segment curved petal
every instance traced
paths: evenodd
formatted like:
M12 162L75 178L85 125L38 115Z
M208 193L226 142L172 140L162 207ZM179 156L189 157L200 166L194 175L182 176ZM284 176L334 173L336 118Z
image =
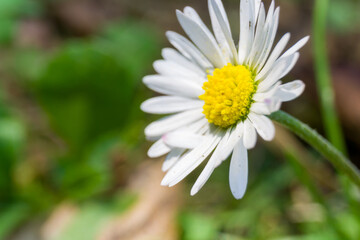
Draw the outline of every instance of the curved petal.
M256 113L256 114L265 115L269 115L271 113L269 108L267 104L263 102L255 102L253 103L252 103L250 111Z
M242 141L239 141L235 147L234 150L231 160L230 165L229 176L229 180L231 191L233 195L236 199L242 199L246 191L248 179L248 162L247 149L243 146Z
M260 136L266 141L270 141L274 138L275 134L275 129L274 125L271 120L267 117L263 115L259 115L254 113L249 113L248 117Z
M295 53L303 47L308 41L310 37L308 36L305 37L300 40L284 53L281 57L286 57Z
M151 158L156 158L166 154L170 152L171 149L169 147L165 145L162 139L160 139L154 143L149 149L147 155Z
M167 114L180 112L196 108L200 108L203 106L204 102L200 100L196 100L182 97L172 96L158 96L160 97L156 97L149 99L142 103L140 107L142 111L149 113L156 114Z
M302 94L305 88L305 84L300 80L296 80L279 86L277 89L277 91L275 93L275 97L279 98L282 102L285 102L290 101L296 98Z

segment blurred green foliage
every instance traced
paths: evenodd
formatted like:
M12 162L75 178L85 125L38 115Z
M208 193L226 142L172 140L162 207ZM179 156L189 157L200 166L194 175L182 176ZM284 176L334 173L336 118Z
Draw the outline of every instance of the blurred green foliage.
M30 0L1 0L0 3L0 44L5 44L9 45L12 41L18 27L18 21L20 17L35 15L39 14L41 12L40 7L41 6L38 1Z
M353 32L357 31L360 27L360 1L356 0L350 0L346 1L340 0L332 0L329 6L329 27L335 30L340 33L344 34L349 32Z
M103 33L90 40L73 39L58 48L52 53L45 53L35 49L14 49L13 59L9 65L15 70L22 86L29 88L31 93L45 112L51 127L64 143L65 149L53 156L48 156L52 162L49 171L45 176L34 166L24 159L23 151L28 140L26 134L28 126L12 113L4 106L0 105L0 203L0 221L7 222L0 229L0 239L33 211L47 210L63 199L84 200L110 189L112 182L111 152L120 148L136 146L143 135L142 130L144 126L143 115L139 108L139 104L143 99L141 80L143 75L149 70L151 63L160 52L159 41L151 26L132 21L108 26ZM96 221L102 213L101 204L89 213ZM19 215L18 204L30 208ZM20 176L25 182L15 179ZM85 236L77 239L89 239ZM84 219L89 215L84 213ZM0 104L6 104L3 100Z

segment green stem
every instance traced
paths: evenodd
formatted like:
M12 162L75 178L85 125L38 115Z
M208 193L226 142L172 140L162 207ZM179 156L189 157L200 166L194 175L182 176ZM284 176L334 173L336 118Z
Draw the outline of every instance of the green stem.
M270 118L275 121L286 127L305 141L320 153L333 164L334 167L340 172L348 176L356 185L360 187L360 173L358 169L354 166L350 160L349 160L338 150L325 139L307 125L303 123L297 119L282 111L278 111L270 115Z
M321 104L321 109L326 133L330 141L341 151L346 155L346 148L342 131L340 127L339 120L334 105L334 92L332 87L330 70L327 56L326 35L326 30L327 16L329 0L316 0L314 8L314 21L313 30L315 69L317 88Z

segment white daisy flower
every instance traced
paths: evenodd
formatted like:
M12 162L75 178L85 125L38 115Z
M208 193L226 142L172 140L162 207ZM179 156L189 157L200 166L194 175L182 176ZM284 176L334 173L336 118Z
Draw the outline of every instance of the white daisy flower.
M266 141L271 141L275 134L275 128L271 120L266 116L279 109L282 102L293 100L304 91L304 82L298 80L283 84L280 81L294 66L299 57L298 50L308 41L308 37L303 38L288 50L282 53L290 38L290 33L285 34L273 48L274 41L279 21L279 7L275 9L274 1L270 5L267 15L263 4L260 0L240 0L240 40L237 48L233 40L229 22L221 0L208 0L213 33L208 29L194 9L186 6L183 12L177 11L177 17L182 27L191 40L171 31L166 33L170 42L176 49L165 48L162 52L163 60L154 61L154 67L158 74L144 77L143 81L146 86L155 91L165 95L149 99L140 106L143 111L154 114L172 114L152 123L146 127L145 134L148 139L156 141L147 152L149 156L155 158L167 154L162 170L167 172L161 184L165 186L173 186L183 179L203 162L207 159L207 164L191 190L191 195L197 194L214 170L218 166L232 154L229 175L230 187L235 199L243 198L246 189L248 176L248 161L247 150L256 146L257 134Z

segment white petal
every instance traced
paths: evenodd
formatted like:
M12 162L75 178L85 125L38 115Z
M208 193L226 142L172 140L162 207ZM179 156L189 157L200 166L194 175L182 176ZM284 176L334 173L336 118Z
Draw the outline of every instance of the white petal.
M259 12L261 3L261 0L254 0L255 12L255 17L257 20ZM256 25L256 22L255 23Z
M199 51L197 47L187 39L179 34L171 31L167 31L169 32L166 32L166 35L172 45L182 54L186 57L188 58L199 66L204 70L213 68L213 66L207 58Z
M267 19L266 20L265 27L266 37L264 45L262 49L262 53L257 62L255 65L256 67L257 65L257 69L261 69L265 63L271 51L275 38L279 20L279 8L276 9L275 12L272 12L273 7L273 1L272 3L269 10Z
M268 109L269 107L271 113L275 112L279 110L280 110L280 109L282 102L281 100L275 97L271 99L266 99L265 102L268 106Z
M150 75L152 76L147 76L143 78L143 83L149 88L156 92L168 95L171 95L187 97L198 99L198 96L203 95L204 91L199 84L192 81L183 77L175 77L155 75Z
M205 118L201 118L201 119L197 121L182 128L181 130L193 132L201 135L202 134L203 134L209 129L210 125L208 122L209 121Z
M200 108L203 106L204 102L200 100L196 100L182 97L172 96L159 96L161 97L156 97L149 99L142 103L140 107L142 111L149 113L156 114L167 114L179 112L196 108Z
M228 57L227 61L237 65L237 52L232 36L230 26L225 10L221 1L219 0L208 0L209 10L210 15L214 33L223 53Z
M267 104L262 102L256 102L252 103L250 111L258 114L265 115L269 115L270 113L270 111Z
M242 199L246 191L248 179L248 160L247 151L245 147L243 146L242 141L239 141L237 145L235 147L231 160L229 174L229 180L230 186L233 196L237 199Z
M176 165L172 167L169 171L165 176L161 184L162 185L167 185L171 187L179 182L183 179L204 161L214 149L222 138L224 134L219 128L213 135L209 135L209 138L202 143L196 148L190 151L180 159Z
M296 98L303 93L303 92L305 88L305 84L300 80L296 80L279 86L276 92L275 93L275 97L279 98L282 102L285 102L290 101Z
M179 131L176 131L164 134L162 137L163 142L170 147L173 148L193 149L200 145L200 144L206 140L206 136L201 135L193 133L194 132L183 131L177 130Z
M295 53L307 43L310 37L308 36L306 37L305 37L300 40L284 53L281 57L286 57Z
M220 68L227 64L226 63L225 59L224 59L219 47L217 44L215 39L207 28L205 29L197 22L191 19L180 11L177 11L177 16L180 23L182 27L189 37L204 54L213 64L214 66Z
M253 67L253 63L257 61L261 54L263 50L263 46L265 42L266 36L267 31L264 31L265 23L265 11L263 3L261 3L260 8L259 14L257 27L256 28L256 32L255 36L248 59L248 64Z
M250 46L251 48L250 36L251 34L250 29L250 25L253 24L251 17L250 0L241 0L240 5L240 30L239 47L239 51L238 56L239 60L239 64L243 64L243 63L249 52Z
M257 74L257 79L260 79L266 75L273 66L275 62L278 58L286 46L290 38L290 34L288 33L283 36L275 47L265 65L258 75Z
M271 120L265 116L264 115L260 115L253 113L249 113L248 117L260 136L266 141L270 141L274 138L275 134L275 128Z
M244 130L243 143L245 147L245 148L250 149L254 148L256 144L257 138L256 132L254 127L251 122L248 119L244 121Z
M187 149L180 149L176 148L172 150L171 150L169 154L166 157L165 161L163 163L162 167L162 171L166 172L167 171L176 164L176 163L182 155L186 150Z
M148 137L156 137L161 136L165 133L169 132L198 120L203 117L202 110L201 108L199 109L191 110L165 117L150 124L145 128L145 135Z
M299 57L299 53L298 53L293 54L293 55L278 59L274 65L273 69L271 71L265 79L259 83L257 92L263 92L265 91L275 84L277 81L283 77L293 68L297 61Z
M189 76L202 77L206 77L206 75L203 69L202 69L192 62L187 59L181 54L175 50L171 48L166 48L162 50L162 55L165 60L172 62L177 64L184 69L190 74L192 74Z
M172 150L167 146L165 145L162 139L160 139L157 141L149 148L148 153L147 153L150 158L156 158L166 154Z
M222 155L223 148L228 142L231 133L231 129L228 129L225 135L221 140L212 155L210 159L201 173L191 190L191 194L192 196L196 194L203 186L207 181L216 167L217 167L217 162L222 162L224 157L223 153Z
M158 60L153 63L153 66L157 73L158 73L163 76L174 77L180 77L188 79L188 80L197 84L202 87L204 81L206 81L206 75L204 71L202 75L198 75L200 74L196 73L189 68L181 65L177 62L161 60Z
M222 152L221 150L222 155L221 157L221 161L220 161L216 163L216 167L220 165L222 161L226 160L226 159L231 153L232 152L235 145L241 138L243 135L243 122L239 122L241 123L238 123L231 133L231 134L227 142L223 147L222 145Z
M277 90L281 83L281 81L278 81L270 88L267 91L263 92L258 92L254 94L253 99L254 101L259 102L263 102L267 99L268 99L272 98Z

